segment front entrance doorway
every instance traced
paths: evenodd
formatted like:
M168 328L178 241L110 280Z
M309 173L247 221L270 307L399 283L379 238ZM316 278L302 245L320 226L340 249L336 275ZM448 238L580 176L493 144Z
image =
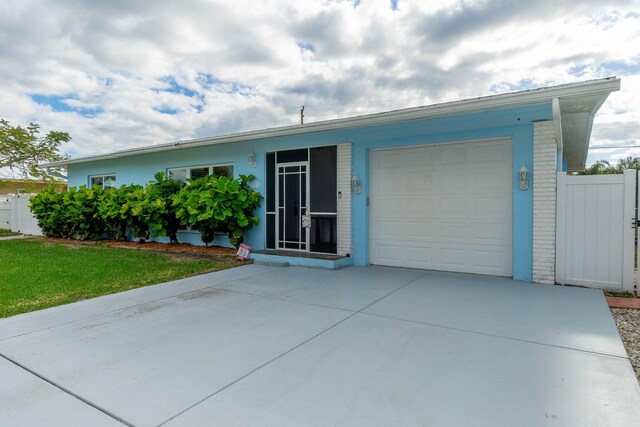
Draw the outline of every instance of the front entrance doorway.
M266 197L267 207L267 222L266 247L269 249L337 254L337 146L327 146L267 153L267 193Z

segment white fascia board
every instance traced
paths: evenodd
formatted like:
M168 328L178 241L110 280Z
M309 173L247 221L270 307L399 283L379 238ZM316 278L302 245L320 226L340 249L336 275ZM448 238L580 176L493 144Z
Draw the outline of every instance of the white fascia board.
M276 128L244 132L230 135L218 136L124 150L102 155L89 156L39 165L39 167L57 167L149 153L178 149L286 136L375 125L445 116L449 115L470 113L501 108L522 106L546 102L550 102L555 98L565 99L575 96L594 95L603 94L603 102L608 94L620 89L620 79L615 77L516 92L417 107L372 114Z

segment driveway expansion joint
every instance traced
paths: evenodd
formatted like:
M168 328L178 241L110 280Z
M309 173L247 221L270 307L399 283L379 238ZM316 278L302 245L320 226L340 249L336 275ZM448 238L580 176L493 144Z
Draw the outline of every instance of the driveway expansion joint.
M485 332L466 329L453 327L421 321L401 318L379 314L362 312L360 314L404 322L417 324L455 331L491 337L506 340L532 344L537 345L586 353L619 359L628 360L628 355L624 355L596 351L541 342L537 341L521 339L504 335L493 334Z
M7 356L1 353L0 356L1 357L19 368L47 383L74 398L88 405L115 420L129 427L135 427L134 425L128 422L117 415L105 409L61 385L31 369Z
M191 405L185 408L157 425L157 427L160 427L177 418L204 402L237 383L250 376L256 372L297 349L314 340L325 333L361 313L368 308L393 294L428 274L424 273L382 296L359 310L357 311L344 310L352 313L348 316L314 335L295 346L275 357L236 379ZM291 302L289 300L284 301Z

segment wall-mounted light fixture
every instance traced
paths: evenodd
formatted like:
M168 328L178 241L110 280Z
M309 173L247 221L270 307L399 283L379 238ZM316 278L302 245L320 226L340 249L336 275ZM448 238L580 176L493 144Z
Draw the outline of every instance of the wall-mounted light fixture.
M256 157L254 151L250 151L248 154L248 163L249 163L251 167L255 168L256 166Z
M361 186L360 181L356 175L353 175L351 180L352 188L355 193L361 193Z
M524 163L523 164L519 171L519 182L520 190L527 190L529 185L529 178L528 180L529 171L526 167Z

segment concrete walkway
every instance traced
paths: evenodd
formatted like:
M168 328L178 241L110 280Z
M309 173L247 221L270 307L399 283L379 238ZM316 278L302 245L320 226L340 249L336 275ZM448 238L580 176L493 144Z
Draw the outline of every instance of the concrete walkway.
M41 425L232 426L447 426L451 425L522 426L635 426L640 418L640 390L601 291L528 284L501 278L378 267L352 267L335 271L250 265L0 320L0 425L23 426Z

